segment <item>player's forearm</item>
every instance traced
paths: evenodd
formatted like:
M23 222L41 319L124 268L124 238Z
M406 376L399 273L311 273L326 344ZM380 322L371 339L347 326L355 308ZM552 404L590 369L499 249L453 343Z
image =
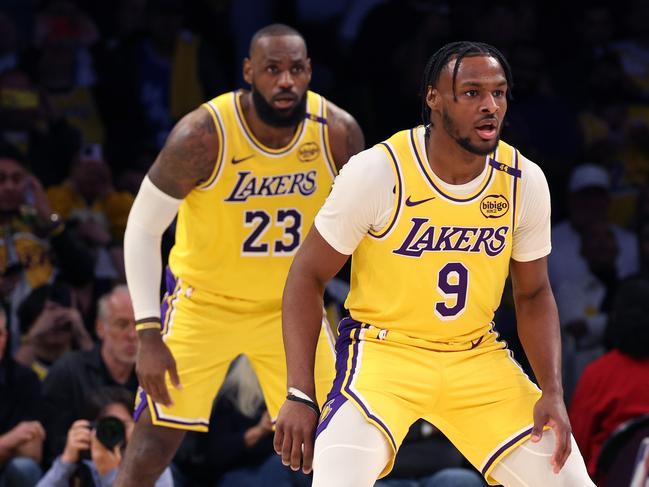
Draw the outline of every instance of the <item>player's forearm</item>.
M159 299L160 277L162 272L161 255L160 247L162 234L174 218L180 204L180 200L175 199L156 188L149 179L145 179L135 200L129 216L124 241L124 255L126 276L133 303L136 320L160 317Z
M528 359L532 367L537 380L541 388L545 393L554 392L563 394L561 374L561 346L558 314L555 301L549 286L530 296L516 296L516 306L518 334Z
M290 273L285 287L283 301L283 337L287 360L288 382L288 387L295 387L315 399L314 370L315 353L322 320L324 283L320 282L312 276L305 275L293 268Z

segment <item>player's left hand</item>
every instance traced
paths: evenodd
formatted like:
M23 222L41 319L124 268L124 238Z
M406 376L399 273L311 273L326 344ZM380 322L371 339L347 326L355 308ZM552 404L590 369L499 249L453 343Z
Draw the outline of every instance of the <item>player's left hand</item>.
M559 473L571 452L571 427L562 394L552 393L543 393L541 397L535 405L533 413L534 423L531 439L534 443L540 441L543 434L543 429L546 425L550 427L554 430L556 441L555 448L550 461L555 474Z
M309 474L312 469L315 430L319 419L316 413L307 406L301 403L286 400L281 408L277 419L274 440L274 450L282 457L282 463L295 471L299 470L301 465L304 473Z

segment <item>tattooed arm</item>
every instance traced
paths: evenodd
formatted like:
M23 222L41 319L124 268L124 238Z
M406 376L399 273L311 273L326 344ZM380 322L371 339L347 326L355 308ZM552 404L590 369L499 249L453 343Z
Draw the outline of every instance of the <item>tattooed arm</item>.
M162 269L160 246L162 234L173 220L183 199L198 185L209 177L216 161L219 143L212 119L207 109L199 108L180 120L169 136L165 145L152 166L139 191L130 212L124 242L124 251L126 275L135 313L138 333L138 351L136 361L136 370L140 384L155 402L170 405L172 400L164 378L168 372L172 383L179 389L180 383L174 358L160 336L160 280Z
M147 174L156 187L174 198L182 199L195 187L207 179L210 175L215 164L219 146L219 141L211 115L205 108L198 108L181 119L169 135L164 147Z
M350 157L361 151L365 148L365 142L362 130L356 120L347 112L330 102L327 103L328 111L329 142L332 153L337 169L340 170L344 164L346 164Z

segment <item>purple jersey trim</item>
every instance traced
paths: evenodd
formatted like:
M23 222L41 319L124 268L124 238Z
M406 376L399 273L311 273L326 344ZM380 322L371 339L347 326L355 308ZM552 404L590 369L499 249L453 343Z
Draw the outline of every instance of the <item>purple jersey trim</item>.
M489 157L489 165L495 169L506 173L516 178L520 178L522 174L520 170L499 162L496 159ZM517 160L516 150L514 148L515 153L515 157ZM517 167L517 162L515 164Z
M513 185L513 197L512 226L512 230L514 230L516 226L516 218L517 220L516 212L517 190L517 186L518 180L521 176L521 172L518 168L518 150L514 149L514 167L518 174L518 176L514 178Z
M449 195L436 185L426 170L426 166L423 161L416 144L414 136L416 129L410 129L410 140L413 151L416 155L417 161L430 185L442 196L447 199L454 202L463 203L474 200L482 194L490 184L492 180L494 171L493 166L489 165L489 175L486 182L476 194L468 198L457 198Z
M403 191L403 187L402 178L397 159L389 145L385 143L378 144L384 146L388 152L392 160L397 176L397 181L395 182L396 188L396 209L393 217L388 227L379 233L375 233L370 230L367 234L375 238L380 239L387 235L395 225L398 219L400 210Z

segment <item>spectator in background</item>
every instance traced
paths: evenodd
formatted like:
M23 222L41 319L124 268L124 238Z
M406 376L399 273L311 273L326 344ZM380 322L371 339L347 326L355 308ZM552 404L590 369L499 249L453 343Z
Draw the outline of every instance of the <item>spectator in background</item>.
M86 487L108 487L112 486L122 459L122 451L131 436L134 424L131 412L134 399L132 393L120 387L103 387L94 390L89 397L86 417L96 421L92 423L87 419L77 419L69 429L63 453L55 460L52 466L38 484L39 487L66 487L71 484ZM156 487L173 487L171 472L168 467L155 484ZM107 419L113 422L108 432L106 429ZM82 456L85 451L90 451L89 459ZM117 425L113 424L115 420L119 421Z
M98 313L96 325L96 332L102 342L89 351L78 351L68 354L54 365L43 384L44 408L44 423L48 433L47 450L47 458L51 459L63 452L67 431L75 420L82 417L89 395L94 389L104 386L118 386L134 394L137 388L137 378L134 370L135 358L137 351L137 340L131 299L126 286L118 286L109 293L101 297L98 303Z
M21 157L29 159L31 172L46 186L59 182L62 169L64 174L72 157L80 146L81 141L79 133L62 118L51 112L46 96L35 82L24 72L14 68L0 75L0 136L18 149Z
M77 237L87 244L95 256L95 279L101 281L116 282L124 282L122 242L128 216L134 198L132 194L114 189L111 170L104 160L101 145L89 145L84 147L73 164L68 179L60 185L48 188L47 195L53 209L63 218Z
M19 305L32 290L52 281L57 271L62 279L73 285L84 283L92 277L92 258L82 245L72 239L59 216L52 212L45 193L38 179L28 173L24 165L24 160L18 151L9 145L0 143L0 274L13 274L15 283L8 300L12 341L10 346L11 354L15 353L20 343L21 332L15 314Z
M587 365L605 352L605 333L608 317L617 288L618 280L616 261L619 251L613 232L608 224L603 219L589 224L582 234L581 245L581 255L588 267L588 274L575 278L569 278L561 283L557 291L557 303L563 332L564 374L564 394L568 403L579 377Z
M569 182L568 219L555 225L552 230L552 243L553 249L548 261L549 274L553 289L556 293L562 284L567 281L585 279L589 275L588 265L581 253L583 233L592 224L599 221L608 222L610 177L604 168L591 164L585 164L576 167L571 174ZM615 266L618 278L623 278L637 272L639 268L637 239L634 234L614 224L607 224L613 233L618 250Z
M591 475L595 474L597 458L603 444L617 426L632 418L649 412L649 390L647 378L649 377L649 280L641 278L633 278L620 284L613 308L610 326L614 349L607 353L587 367L577 385L569 412L573 433Z
M32 291L28 297L22 302L18 309L21 333L21 346L16 353L15 357L18 362L36 372L40 380L44 380L51 366L65 354L74 348L84 350L90 350L93 346L93 340L85 328L79 311L73 307L70 289L60 281L53 284L46 284Z
M42 474L39 464L41 460L45 431L38 420L40 401L40 383L33 372L15 362L7 352L8 337L7 318L3 308L0 308L0 471L0 485L4 487L33 487Z

